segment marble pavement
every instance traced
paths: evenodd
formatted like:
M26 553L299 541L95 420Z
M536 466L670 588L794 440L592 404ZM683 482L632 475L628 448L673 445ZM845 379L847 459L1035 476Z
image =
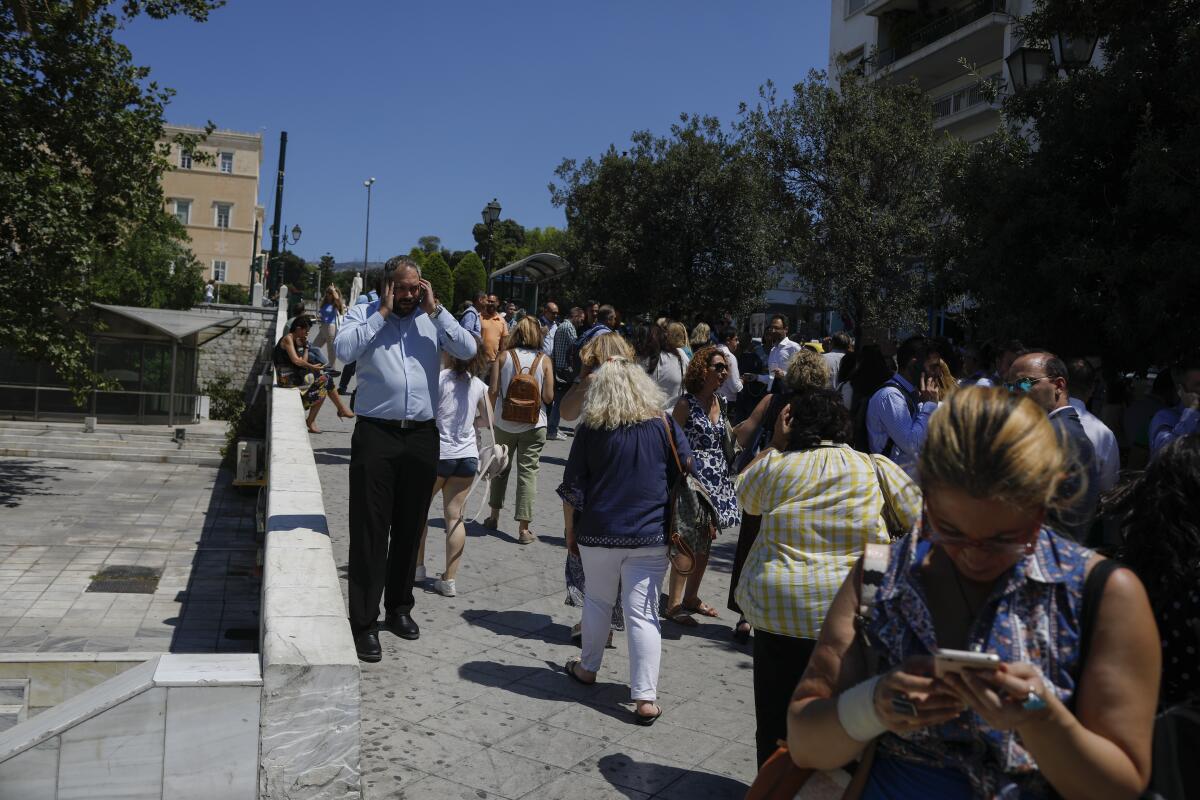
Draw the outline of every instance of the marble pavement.
M533 529L541 538L530 546L517 545L511 513L515 479L510 479L508 503L498 533L470 523L465 555L457 577L458 597L445 598L419 585L414 617L423 630L419 641L407 642L382 632L383 661L361 666L364 793L367 798L469 798L742 798L755 773L753 698L749 650L729 637L735 616L724 608L735 535L719 538L701 596L721 611L723 617L686 630L665 621L660 693L664 717L650 729L634 725L629 715L627 642L619 633L606 656L596 687L583 687L567 679L561 665L579 650L569 642L569 627L579 619L579 610L563 605L564 544L557 487L571 441L548 442L542 456ZM326 432L311 436L343 590L348 549L347 512L349 447L353 423L336 420L332 408L324 408L318 423ZM432 575L441 570L444 554L440 499L434 500L426 561ZM819 775L806 797L841 797L836 779ZM472 516L481 500L478 490L467 505Z

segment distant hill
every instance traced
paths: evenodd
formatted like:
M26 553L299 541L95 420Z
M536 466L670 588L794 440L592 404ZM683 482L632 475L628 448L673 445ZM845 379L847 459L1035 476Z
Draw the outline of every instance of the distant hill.
M335 272L356 271L363 272L362 266L363 262L359 261L350 261L348 262L337 262L335 265ZM384 266L384 262L368 262L369 270L379 270Z

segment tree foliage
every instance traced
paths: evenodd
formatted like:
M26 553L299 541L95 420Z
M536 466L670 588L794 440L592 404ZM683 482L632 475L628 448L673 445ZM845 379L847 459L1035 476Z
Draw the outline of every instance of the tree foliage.
M186 245L186 231L175 217L161 211L133 230L121 246L100 254L96 263L95 280L91 283L92 299L103 303L143 307L188 309L201 298L204 284L202 268ZM222 302L231 302L223 297Z
M1137 368L1195 349L1194 321L1200 274L1193 261L1200 248L1200 208L1195 201L1200 179L1200 87L1193 78L1200 67L1200 6L1193 2L1155 4L1153 13L1131 0L1100 0L1084 3L1061 0L1040 0L1034 13L1020 21L1027 39L1046 41L1052 32L1100 33L1104 65L1058 75L1005 100L1004 115L1012 127L975 147L960 179L951 185L952 208L962 225L966 253L955 276L975 300L973 319L983 335L1019 336L1070 353L1102 354L1110 365Z
M453 291L453 281L450 269L439 252L434 252L426 255L422 270L422 276L429 281L433 288L435 297L444 305L452 305Z
M456 310L465 300L474 300L477 293L485 289L487 281L486 269L480 257L472 252L467 252L458 263L453 272L454 291L453 296L453 306Z
M159 223L163 205L160 177L169 167L167 147L157 144L164 134L163 110L172 93L149 80L149 69L134 65L129 50L115 40L114 33L127 17L143 12L159 18L179 12L200 20L217 4L203 0L127 0L116 14L105 4L51 0L6 0L0 4L0 222L0 296L5 297L5 313L0 316L0 340L26 359L48 362L78 390L99 380L89 367L88 304L99 286L112 286L116 281L102 274L105 269L126 270L129 262L120 255L166 248L179 237ZM147 240L157 230L165 240L156 246ZM195 137L180 137L181 144L195 145Z
M627 150L611 147L597 159L564 160L555 173L560 182L550 186L554 202L565 210L570 232L568 260L574 264L573 291L597 294L627 312L658 312L670 309L675 314L720 310L743 314L757 306L774 280L774 268L792 221L781 216L759 161L749 156L739 140L714 118L684 115L664 138L643 130L633 134Z
M418 238L418 246L426 255L441 251L441 242L440 237L431 235L425 235Z
M491 263L493 269L499 269L519 259L525 242L525 228L513 219L501 219L494 224L491 240L489 240L488 227L481 223L476 223L471 231L476 244L475 251L487 266L489 255L489 247L493 244L495 249Z
M854 71L846 71L832 87L823 73L811 72L806 80L794 86L790 98L780 98L772 84L762 88L758 106L744 109L739 126L746 143L774 182L774 193L790 216L812 226L808 236L793 236L787 248L812 304L850 313L859 328L902 328L918 324L940 283L939 256L944 248L942 178L961 158L961 144L933 133L928 99L918 86L870 81ZM925 269L913 267L919 259Z
M317 268L319 273L321 290L323 294L325 287L335 283L336 269L336 262L333 256L329 254L321 255Z

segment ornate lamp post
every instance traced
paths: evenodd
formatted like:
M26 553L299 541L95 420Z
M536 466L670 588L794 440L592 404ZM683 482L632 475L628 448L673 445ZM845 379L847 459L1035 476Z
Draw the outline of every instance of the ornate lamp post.
M489 285L491 282L491 275L494 269L494 244L493 231L495 223L499 220L501 212L501 206L494 197L483 209L481 213L482 220L488 231L488 254L487 265L489 280Z

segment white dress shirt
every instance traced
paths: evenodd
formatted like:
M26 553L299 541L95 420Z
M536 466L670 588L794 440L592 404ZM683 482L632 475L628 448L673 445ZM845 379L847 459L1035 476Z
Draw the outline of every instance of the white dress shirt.
M738 360L725 344L717 344L717 350L725 356L729 369L728 376L725 382L715 392L729 403L735 402L738 394L743 388L743 384L738 366Z
M1077 410L1084 430L1095 451L1098 470L1098 487L1101 492L1111 489L1118 481L1120 467L1118 445L1115 435L1105 423L1089 411L1081 400L1071 397L1069 401L1070 406Z
M769 391L772 387L775 371L779 370L785 373L793 357L803 348L801 344L791 340L786 336L773 347L767 358L767 374L756 376L756 380L767 385Z

